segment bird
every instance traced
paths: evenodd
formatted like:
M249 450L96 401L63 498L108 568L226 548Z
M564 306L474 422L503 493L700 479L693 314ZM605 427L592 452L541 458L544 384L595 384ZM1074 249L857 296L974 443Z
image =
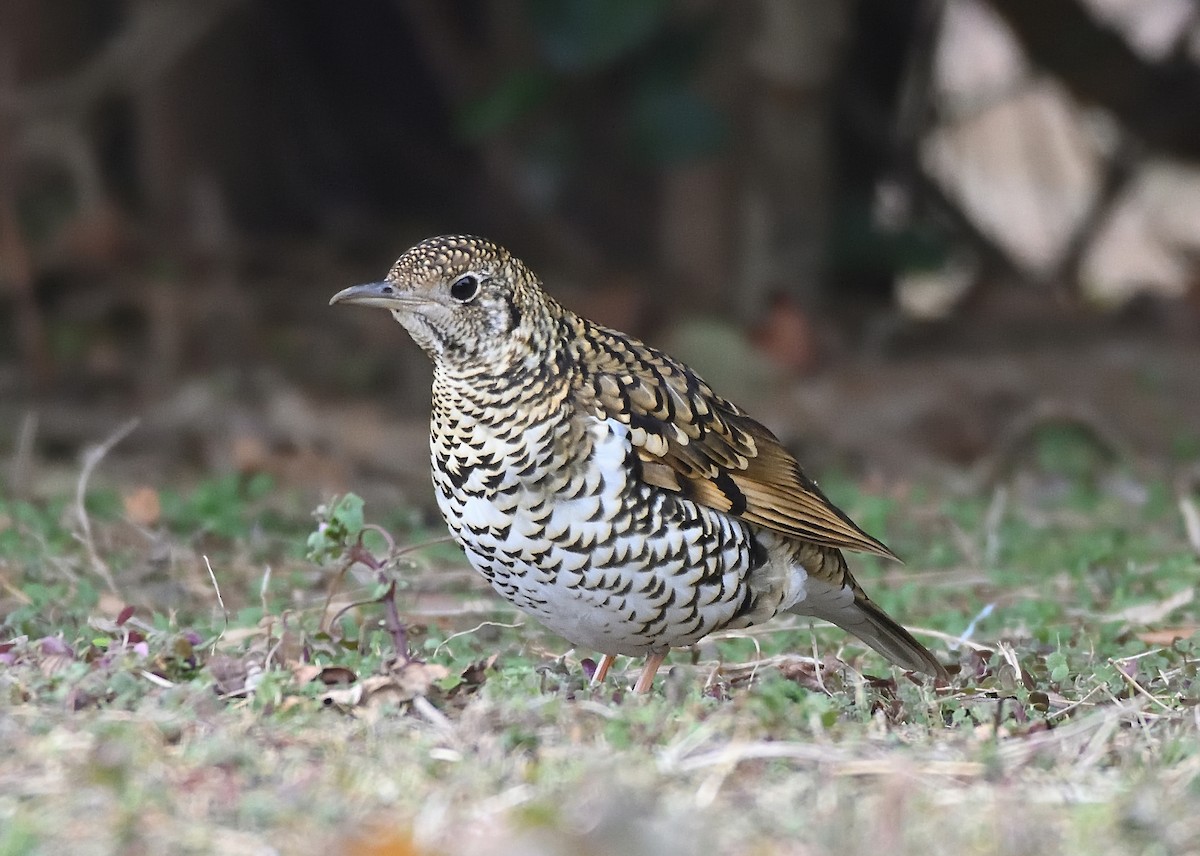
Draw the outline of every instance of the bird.
M618 655L646 658L633 691L646 694L670 649L690 647L714 632L756 626L782 613L826 620L856 636L900 668L946 681L948 672L931 652L870 599L849 570L843 550L860 551L895 560L896 555L829 500L775 435L677 359L633 337L585 319L550 297L531 268L495 242L467 234L427 238L402 254L382 280L342 289L329 302L386 309L433 362L429 452L435 497L450 532L472 565L500 595L572 644L602 654L591 681L603 682Z

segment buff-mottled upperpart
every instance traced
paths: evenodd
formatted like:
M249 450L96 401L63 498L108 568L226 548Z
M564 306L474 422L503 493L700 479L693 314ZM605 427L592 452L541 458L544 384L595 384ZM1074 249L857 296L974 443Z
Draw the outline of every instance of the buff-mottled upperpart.
M389 311L434 363L430 447L436 500L453 537L498 593L572 643L604 655L593 679L603 680L616 655L647 657L635 689L645 693L669 649L692 645L714 631L750 627L787 612L826 620L857 636L894 664L944 680L947 672L926 648L868 598L847 567L843 549L895 556L828 500L771 432L714 390L689 367L639 340L581 318L547 295L532 270L499 245L473 236L441 236L422 241L400 257L383 281L344 289L329 302L376 306Z

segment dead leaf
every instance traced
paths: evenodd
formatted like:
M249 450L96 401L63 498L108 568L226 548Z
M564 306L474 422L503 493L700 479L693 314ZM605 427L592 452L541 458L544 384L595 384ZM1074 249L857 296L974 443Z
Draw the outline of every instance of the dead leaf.
M123 495L122 500L125 514L129 521L140 526L149 527L157 524L161 516L161 505L158 492L150 486L143 486Z
M306 676L308 681L321 680L335 687L319 696L324 704L341 708L351 708L362 705L375 710L386 704L401 705L411 701L418 696L424 696L436 689L437 683L449 675L448 669L440 665L415 662L409 662L387 674L373 675L358 681L353 671L344 667L332 666L313 671L315 667L297 668L293 670L297 677Z
M304 684L314 681L319 681L327 686L349 685L357 682L357 674L351 669L341 666L335 665L323 667L311 664L298 664L291 668L298 684Z
M448 677L449 671L446 667L436 664L416 662L409 662L392 671L393 680L395 685L406 698L410 699L419 695L427 695L432 687L438 682Z
M245 694L250 691L250 665L245 659L220 655L215 655L208 660L207 669L212 676L218 693L223 696L233 696Z
M55 653L44 657L39 663L39 667L42 673L47 676L51 676L59 673L63 671L75 662L75 657L68 655Z
M1123 621L1135 624L1148 625L1157 623L1165 618L1177 609L1192 602L1194 598L1194 587L1188 587L1161 601L1137 605L1106 615L1104 620Z
M323 667L318 676L319 680L326 685L331 686L351 684L357 682L357 674L352 670L346 667L335 665Z
M371 694L390 687L395 688L394 680L391 675L374 675L365 679L362 683L365 693Z
M476 691L485 683L488 674L494 667L499 654L493 654L486 659L476 661L467 666L460 674L460 683L450 692L450 696L458 696L470 694Z
M273 654L274 659L288 667L292 667L305 661L305 649L303 635L299 632L286 627L279 635Z
M349 708L355 707L360 704L364 696L364 687L362 683L357 683L346 687L330 690L320 696L321 701L327 705Z
M1182 625L1184 626L1168 627L1136 633L1137 638L1150 645L1159 645L1168 646L1181 639L1189 639L1200 632L1200 625Z
M403 697L400 690L390 682L387 686L382 687L371 693L364 693L361 709L367 716L369 721L377 720L386 710L399 708L410 703L413 699Z
M322 671L322 667L313 664L301 663L293 666L292 671L297 684L304 685L316 679Z

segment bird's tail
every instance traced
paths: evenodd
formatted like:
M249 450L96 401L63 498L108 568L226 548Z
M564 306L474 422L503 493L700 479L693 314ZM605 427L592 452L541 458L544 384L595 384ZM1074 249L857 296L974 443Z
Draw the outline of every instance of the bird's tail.
M827 549L822 556L826 563L819 576L809 576L805 585L805 597L789 609L794 613L816 617L830 622L859 638L898 667L932 676L940 683L948 682L948 673L929 650L867 597L855 583L840 551Z
M890 661L901 668L930 675L940 683L948 682L948 675L945 669L929 650L875 604L860 593L853 601L839 608L810 613L829 621L846 631L858 637Z

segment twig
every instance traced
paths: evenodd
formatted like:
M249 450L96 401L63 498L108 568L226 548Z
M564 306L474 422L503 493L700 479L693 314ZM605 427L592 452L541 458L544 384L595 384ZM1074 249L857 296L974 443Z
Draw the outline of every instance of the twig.
M379 602L379 597L372 598L351 602L340 608L329 620L326 630L332 637L340 641L341 637L340 631L336 631L336 626L341 617L350 611L354 609Z
M390 580L386 591L383 596L385 611L385 625L392 638L397 656L403 665L416 661L409 650L406 625L401 621L395 599L396 587L396 580ZM385 578L381 571L380 575L381 581Z
M260 583L260 603L266 626L266 645L268 649L268 653L264 663L264 671L268 666L271 658L278 646L273 639L273 632L275 619L268 607L267 597L271 574L271 567L268 563L265 567L264 575ZM282 643L282 634L279 642Z
M433 652L432 656L436 656L441 650L445 646L455 639L472 634L487 626L502 628L513 629L519 628L524 626L523 622L509 623L505 623L490 621L484 621L470 629L454 633L449 636L436 646Z
M411 707L445 737L454 738L455 731L453 723L423 695L416 695L411 702Z
M275 639L273 634L275 618L271 617L267 622L267 636L266 641L267 653L263 660L262 668L264 672L270 670L273 659L284 643L288 629L286 623L288 616L286 609L279 619L281 630L279 638Z
M382 527L375 524L365 524L360 532L357 545L346 553L348 559L339 570L330 584L322 610L322 629L329 631L330 624L325 623L325 617L336 593L347 572L356 562L360 562L375 571L381 572L405 555L435 545L452 541L451 536L444 536L398 548L392 536ZM382 563L368 550L362 545L362 534L368 531L374 532L384 539L387 549L387 559ZM338 611L337 616L344 614L346 608ZM369 557L369 562L362 559L363 555Z
M217 600L223 614L224 624L221 631L213 641L210 654L215 653L216 645L224 635L228 627L229 621L229 615L223 600L220 588L208 557L204 554L203 558L214 589L216 594Z
M76 511L82 532L78 537L85 546L93 568L114 594L120 594L109 568L99 555L96 549L88 516L85 505L85 500L88 482L94 469L109 452L138 426L140 419L135 417L122 425L101 444L89 450L85 456L77 484L76 495Z
M176 683L171 681L148 670L137 670L142 677L151 683L161 688L168 689L176 687Z
M390 560L413 550L418 549L423 545L410 545L397 551L397 549L394 538L385 528L376 524L364 524L362 528L363 532L371 531L377 534L384 539L387 549L387 554ZM436 539L433 543L438 543L441 539Z
M1080 707L1085 706L1091 697L1104 689L1104 685L1097 685L1087 692L1085 695L1063 707L1048 714L1048 718L1065 719L1070 712Z
M400 617L395 599L396 581L388 577L388 570L400 557L428 546L452 540L447 536L396 549L394 540L386 530L374 524L366 524L360 532L355 542L346 552L346 560L330 587L323 609L322 614L326 614L338 585L353 564L360 563L376 572L379 582L388 586L380 597L371 600L349 604L338 611L326 626L326 631L331 632L332 627L341 616L350 609L366 603L382 602L385 610L385 626L392 638L397 657L402 664L419 662L409 651L406 627ZM363 543L363 535L369 531L374 532L384 538L388 548L388 558L381 562Z
M751 662L751 668L747 680L752 683L757 675L759 666L763 661L762 649L760 641L753 635L739 630L735 630L731 631L727 630L713 635L708 638L712 640L727 639L746 639L752 642L755 649L756 655L755 659Z
M1161 701L1156 697L1118 665L1118 661L1110 657L1108 662L1115 667L1120 676L1125 680L1134 691L1173 716L1180 712L1176 709L1172 708Z
M397 657L403 665L418 661L411 655L408 647L407 630L400 618L395 601L396 582L388 579L382 565L364 550L370 561L363 561L362 557L356 555L347 561L347 568L355 562L360 562L378 571L379 581L387 587L381 596L351 603L338 610L328 622L327 630L332 636L337 622L349 610L372 603L383 603L385 611L385 626L392 638Z

